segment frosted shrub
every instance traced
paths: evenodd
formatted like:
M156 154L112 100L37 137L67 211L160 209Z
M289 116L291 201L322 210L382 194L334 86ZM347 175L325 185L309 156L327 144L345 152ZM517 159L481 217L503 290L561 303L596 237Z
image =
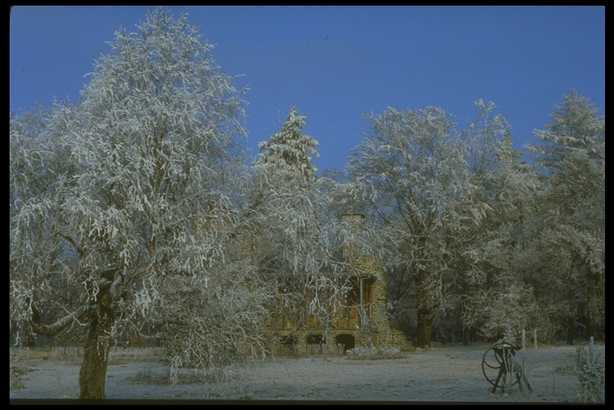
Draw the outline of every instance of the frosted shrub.
M592 343L585 347L578 347L576 351L577 352L576 361L576 372L578 379L578 386L577 397L580 402L604 402L605 398L604 394L605 380L605 369L601 359L601 355L595 352Z
M487 305L485 310L486 320L480 332L487 338L497 338L504 337L509 340L519 342L522 328L528 328L530 324L530 318L534 317L537 308L534 299L531 287L512 284L506 292L502 292L493 297Z

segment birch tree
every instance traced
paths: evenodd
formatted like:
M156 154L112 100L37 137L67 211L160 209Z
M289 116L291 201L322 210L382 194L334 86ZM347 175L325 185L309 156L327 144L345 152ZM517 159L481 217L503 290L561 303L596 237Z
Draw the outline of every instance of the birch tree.
M262 299L244 287L244 295L231 296L228 289L250 273L228 267L226 276L219 271L226 254L234 219L233 203L222 186L227 177L235 135L240 135L241 95L212 59L212 46L200 39L196 29L188 24L186 17L175 19L162 9L150 12L135 32L118 31L111 45L112 52L99 58L77 105L56 107L43 135L49 135L48 144L33 144L16 122L11 123L11 318L17 329L53 335L73 325L85 331L84 355L80 373L80 398L103 399L108 356L112 341L127 330L139 331L142 324L153 318L159 328L173 330L173 321L195 325L181 342L191 344L192 357L218 354L204 339L216 334L235 340L242 330L216 333L207 320L198 321L198 314L207 315L213 303L220 315L234 309L244 324L258 319L257 302ZM188 302L195 307L190 312L176 304ZM214 303L215 298L235 307L231 309ZM56 297L61 292L71 292L72 298ZM186 315L195 319L186 322Z

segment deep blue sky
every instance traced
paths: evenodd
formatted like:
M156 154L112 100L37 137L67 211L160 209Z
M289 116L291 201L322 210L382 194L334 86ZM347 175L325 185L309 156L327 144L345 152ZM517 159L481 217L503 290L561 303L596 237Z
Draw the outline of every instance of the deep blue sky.
M430 7L403 6L391 7L213 7L171 7L175 15L186 11L191 22L200 28L204 38L217 45L214 54L218 63L227 74L244 76L236 79L236 85L249 87L246 124L249 146L255 152L257 143L275 132L286 117L289 106L294 105L307 117L306 132L320 140L320 158L315 161L319 169L342 168L351 149L361 141L369 129L364 113L381 113L388 105L403 109L435 104L449 111L462 125L474 114L473 101L481 97L494 101L511 124L516 148L533 141L532 131L548 122L550 114L565 93L573 89L588 97L603 111L605 107L605 15L603 7L452 7L448 6ZM10 34L10 108L14 113L29 110L36 104L49 104L56 98L76 101L97 56L109 52L114 30L122 27L132 30L144 17L147 7L35 7L12 7Z

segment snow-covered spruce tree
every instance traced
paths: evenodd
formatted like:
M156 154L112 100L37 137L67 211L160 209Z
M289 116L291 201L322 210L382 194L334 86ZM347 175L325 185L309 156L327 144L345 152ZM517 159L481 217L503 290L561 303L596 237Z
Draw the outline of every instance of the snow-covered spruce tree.
M536 132L542 143L531 148L537 155L537 163L545 179L546 186L540 216L545 227L535 239L534 246L544 250L544 256L548 256L548 265L540 267L544 276L550 278L545 284L549 289L556 288L557 299L554 305L558 305L561 320L565 321L568 342L572 343L580 328L584 329L582 337L594 336L595 331L604 331L604 276L605 254L604 250L605 226L605 121L589 101L576 93L569 93L553 114L552 122L544 130Z
M249 333L249 328L260 319L262 299L254 283L242 288L243 279L249 280L249 273L224 262L235 218L234 206L223 183L228 178L232 140L242 130L238 121L241 110L240 94L212 60L211 46L203 42L185 17L174 19L164 10L156 10L132 33L117 31L111 53L100 58L78 105L56 107L40 137L27 134L17 121L11 121L11 229L10 234L11 320L17 330L54 335L71 327L84 330L84 355L80 375L80 397L86 400L104 398L107 361L111 344L123 331L139 331L144 323L154 321L155 329L172 331L190 324L180 339L167 338L171 361L207 363L206 359L224 354L216 346L227 346ZM183 345L173 349L173 341L190 346L187 354Z
M372 120L372 134L351 154L350 169L354 181L363 186L362 192L372 192L362 197L372 197L372 203L382 216L389 245L395 256L381 261L391 275L397 272L413 274L416 288L417 330L417 347L430 346L433 320L437 310L445 306L446 277L453 273L455 253L451 251L449 244L454 243L455 237L465 235L465 227L480 220L484 215L486 208L471 198L474 188L470 180L470 174L464 157L465 151L450 117L442 110L433 106L411 111L400 111L390 108Z
M305 121L306 117L298 114L297 108L291 108L287 118L280 131L274 134L270 139L259 144L259 148L261 152L256 161L255 166L266 170L267 175L284 175L295 182L304 183L314 182L316 170L311 161L311 157L317 156L317 140L303 133L302 129L305 125Z
M317 228L318 206L321 198L316 195L315 184L315 168L311 162L312 156L317 155L317 140L302 133L306 118L300 115L292 108L281 130L259 145L261 151L254 164L254 177L249 199L249 221L252 225L256 236L266 235L266 240L256 239L252 245L257 247L252 254L260 271L273 271L284 274L316 270L317 259L311 258L309 267L305 266L307 246L315 243Z
M287 119L279 131L268 140L260 144L260 153L254 164L254 177L246 219L250 240L250 254L261 278L274 285L277 296L270 308L274 315L282 311L301 325L310 314L319 317L325 326L330 323L333 313L338 307L348 289L347 278L337 274L344 268L343 262L336 252L342 242L338 230L338 216L331 212L330 199L327 191L334 182L327 178L317 178L311 159L317 152L317 141L302 132L306 119L295 110L291 109Z

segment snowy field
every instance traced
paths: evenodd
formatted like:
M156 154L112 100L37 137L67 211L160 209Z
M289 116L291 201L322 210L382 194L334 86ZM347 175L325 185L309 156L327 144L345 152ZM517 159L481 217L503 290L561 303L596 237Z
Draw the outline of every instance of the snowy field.
M489 386L482 376L480 365L485 345L436 347L430 350L404 354L403 358L380 360L356 360L343 357L280 358L254 362L225 369L221 381L202 382L184 373L177 385L168 384L168 369L151 355L123 356L118 352L113 355L107 376L107 399L199 399L222 400L278 400L439 401L556 402L575 402L577 379L573 372L575 346L546 347L518 353L524 355L529 380L533 388L533 394L520 392L516 387L506 395L489 393ZM60 360L52 357L28 359L24 364L28 371L22 376L21 386L10 391L10 398L60 398L78 398L79 390L78 381L79 365L77 357ZM605 361L605 345L598 345L597 350Z

